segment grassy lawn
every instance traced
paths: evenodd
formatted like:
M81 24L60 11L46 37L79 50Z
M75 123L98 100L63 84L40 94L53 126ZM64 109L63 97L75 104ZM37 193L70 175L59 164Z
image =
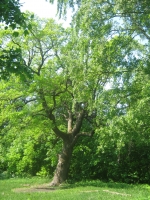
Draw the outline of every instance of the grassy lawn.
M49 180L42 178L43 179L37 178L32 178L18 179L16 178L4 180L0 180L0 200L96 200L94 199L103 200L122 200L126 199L130 200L150 200L150 186L146 185L131 185L120 183L107 183L100 181L94 181L80 182L73 184L65 184L57 188L50 188L48 185Z

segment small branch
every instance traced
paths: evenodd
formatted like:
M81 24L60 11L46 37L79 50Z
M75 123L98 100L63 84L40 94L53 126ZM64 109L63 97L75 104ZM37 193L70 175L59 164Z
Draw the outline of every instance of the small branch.
M29 54L28 59L27 67L28 65L28 68L31 64L34 57L35 56L33 46L30 51L29 49L28 52L28 56Z
M42 116L46 118L48 118L46 117L48 116L43 113L39 113L44 111L44 109L43 109L40 110L32 114L33 117L38 116Z
M21 48L23 47L18 43L12 39L12 42Z
M88 132L83 132L76 135L73 140L71 144L73 147L75 145L77 141L80 136L85 136L92 137L94 135L95 131L93 129L90 133Z
M77 135L79 136L85 136L92 137L94 135L95 131L93 129L90 133L88 132L82 132Z
M138 11L140 12L136 11L131 11L133 12L124 12L116 13L115 17L116 16L128 15L128 16L132 14L148 14L149 16L149 12L147 11L148 12L142 11L144 12Z
M24 103L26 104L30 103L30 102L38 100L35 98L34 99L26 100L25 98Z
M150 36L144 31L146 30L144 30L139 26L137 25L139 30L140 30L147 39L150 40Z

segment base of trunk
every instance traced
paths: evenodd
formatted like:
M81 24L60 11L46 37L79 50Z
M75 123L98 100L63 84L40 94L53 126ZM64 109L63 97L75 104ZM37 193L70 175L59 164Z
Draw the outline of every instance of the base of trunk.
M62 154L59 154L58 162L55 172L52 182L51 181L50 186L57 186L66 181L67 180L70 164L70 162L72 154L72 148L66 148L65 144L63 150L61 153Z

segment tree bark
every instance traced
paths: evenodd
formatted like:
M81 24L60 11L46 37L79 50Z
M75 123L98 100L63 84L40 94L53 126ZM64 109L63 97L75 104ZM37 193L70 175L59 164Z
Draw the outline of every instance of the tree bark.
M52 182L51 181L50 186L57 186L66 181L67 180L70 164L71 159L73 150L73 146L75 145L70 144L70 140L65 140L67 141L63 141L63 148L61 152L58 156L58 162L54 175Z

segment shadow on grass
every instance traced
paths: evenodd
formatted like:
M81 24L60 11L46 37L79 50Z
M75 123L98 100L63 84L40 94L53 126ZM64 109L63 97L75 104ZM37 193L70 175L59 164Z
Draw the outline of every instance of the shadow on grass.
M13 187L11 186L11 189L15 192L52 192L58 190L77 189L82 190L83 188L87 188L87 190L99 190L100 188L105 189L112 189L116 190L117 189L134 190L135 187L136 189L136 191L140 189L144 189L145 193L146 191L150 191L150 186L146 185L132 184L121 183L113 182L106 182L98 180L85 180L78 182L73 182L69 181L60 185L60 186L55 187L51 187L49 184L50 180L46 180L46 182L42 183L41 181L41 183L37 181L35 182L33 178L33 182L31 178L27 179L17 179L13 178L15 179L8 179L12 181L8 183L11 185L12 185L13 182ZM9 181L2 180L0 180L5 182L5 184ZM18 187L19 186L21 187Z
M135 187L137 185L131 185L123 183L108 182L104 182L99 180L93 180L89 181L85 181L70 183L64 183L59 186L49 186L48 182L47 184L42 184L34 185L30 187L28 187L20 188L19 190L27 191L27 190L44 191L49 191L62 190L73 189L83 187L90 187L105 188L124 189L129 189L129 188L131 189Z
M77 182L69 184L64 184L60 185L57 189L68 189L80 187L91 187L106 188L124 189L128 189L131 188L129 189L136 187L136 185L134 185L123 183L110 182L106 182L98 180L93 180L89 181L85 181Z

